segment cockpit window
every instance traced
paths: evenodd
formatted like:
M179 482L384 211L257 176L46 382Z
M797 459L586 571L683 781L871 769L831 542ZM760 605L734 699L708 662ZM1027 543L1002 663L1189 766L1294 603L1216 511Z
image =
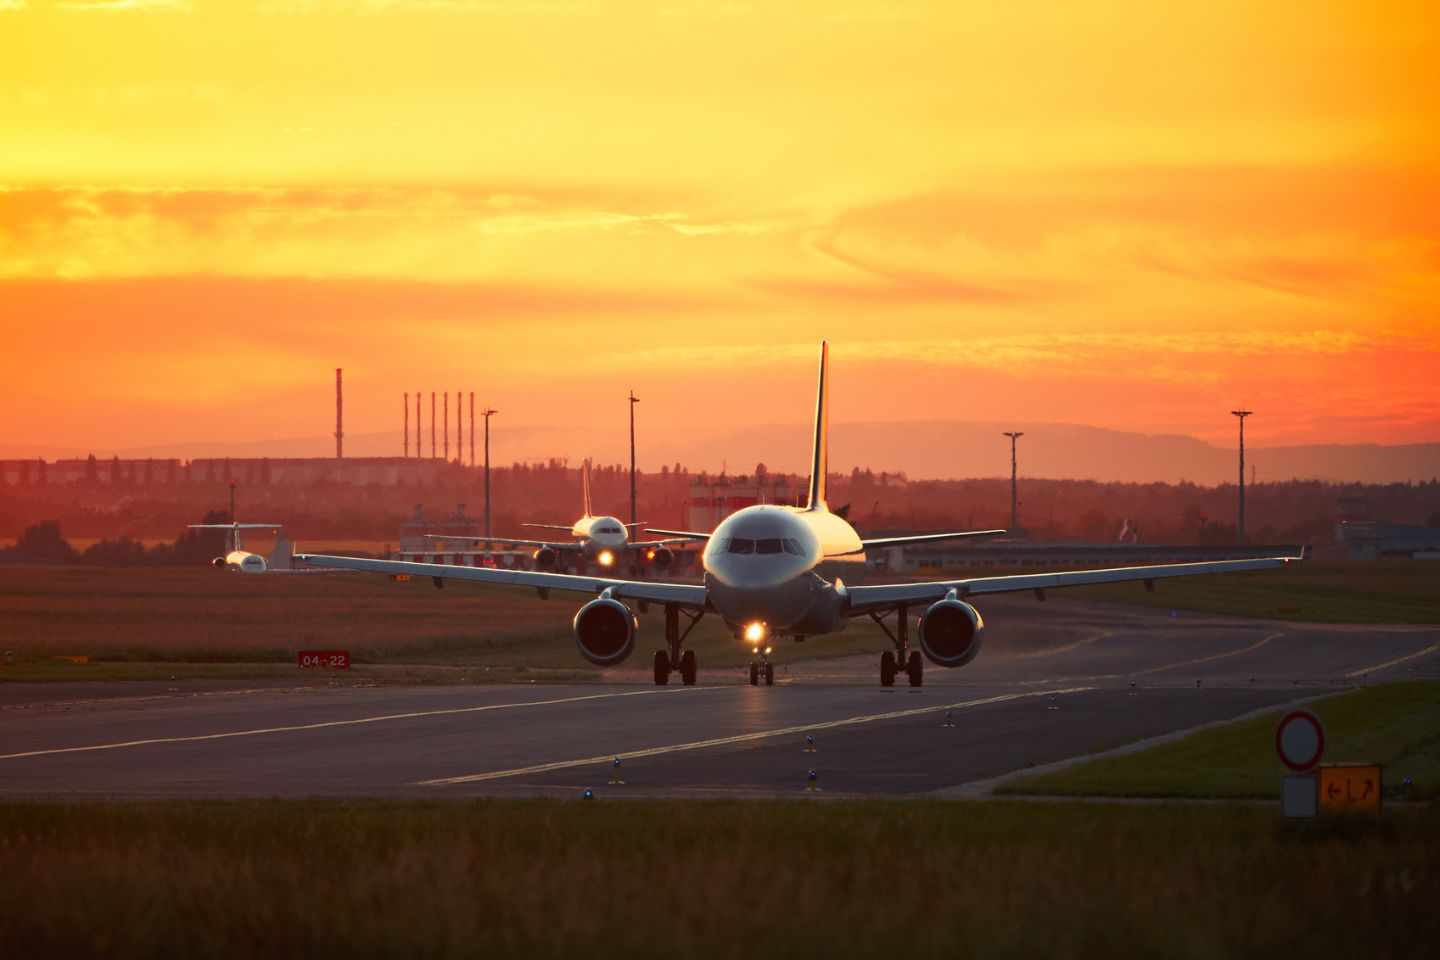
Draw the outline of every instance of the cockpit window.
M791 538L783 538L784 552L799 556L803 556L804 552L798 540Z
M756 540L756 552L760 554L776 554L781 553L783 549L781 539L779 538L770 538Z
M620 527L612 525L608 525L597 528L598 533L611 534L617 534L622 532Z
M755 541L751 539L738 538L734 538L729 541L727 552L735 554L751 554L755 552Z

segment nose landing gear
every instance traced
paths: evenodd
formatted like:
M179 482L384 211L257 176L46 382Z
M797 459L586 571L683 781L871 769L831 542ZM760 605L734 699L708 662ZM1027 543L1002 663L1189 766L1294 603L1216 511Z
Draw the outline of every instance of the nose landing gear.
M653 672L655 685L667 685L671 673L678 671L683 685L690 686L696 684L698 672L698 659L694 651L682 648L684 639L704 615L703 611L694 614L684 611L691 621L682 636L679 630L679 616L682 609L668 603L665 607L665 633L666 649L655 650L653 660Z
M758 661L752 661L749 666L749 684L756 687L762 678L766 686L773 686L774 680L774 664L762 655L762 659Z

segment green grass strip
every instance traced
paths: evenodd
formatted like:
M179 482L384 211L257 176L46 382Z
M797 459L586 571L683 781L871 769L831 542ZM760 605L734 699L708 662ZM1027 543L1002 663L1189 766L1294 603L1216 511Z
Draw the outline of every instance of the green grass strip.
M1212 729L1140 752L1100 758L1057 771L1026 777L1003 784L996 792L1012 794L1131 797L1238 798L1278 798L1280 777L1288 771L1275 754L1274 733L1285 710L1277 713ZM1323 698L1304 707L1319 716L1326 729L1325 763L1381 763L1387 797L1392 795L1406 775L1414 780L1413 796L1440 800L1440 682L1391 683Z

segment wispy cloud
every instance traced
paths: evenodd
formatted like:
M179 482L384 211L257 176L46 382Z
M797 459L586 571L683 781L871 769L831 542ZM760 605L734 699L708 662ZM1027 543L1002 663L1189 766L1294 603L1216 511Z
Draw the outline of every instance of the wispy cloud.
M123 13L130 12L153 13L193 13L196 8L187 0L62 0L54 4L55 9L71 12Z
M12 11L29 10L29 5L27 0L0 0L0 12Z

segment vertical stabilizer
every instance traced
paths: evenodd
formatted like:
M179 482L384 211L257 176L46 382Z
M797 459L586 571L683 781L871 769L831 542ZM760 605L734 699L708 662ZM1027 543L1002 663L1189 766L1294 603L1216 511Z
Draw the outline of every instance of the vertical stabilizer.
M810 511L828 511L826 495L828 460L828 341L822 341L821 345L812 459L812 468L806 509Z
M592 517L591 502L591 463L588 458L583 462L582 469L583 511L583 516L587 518Z

